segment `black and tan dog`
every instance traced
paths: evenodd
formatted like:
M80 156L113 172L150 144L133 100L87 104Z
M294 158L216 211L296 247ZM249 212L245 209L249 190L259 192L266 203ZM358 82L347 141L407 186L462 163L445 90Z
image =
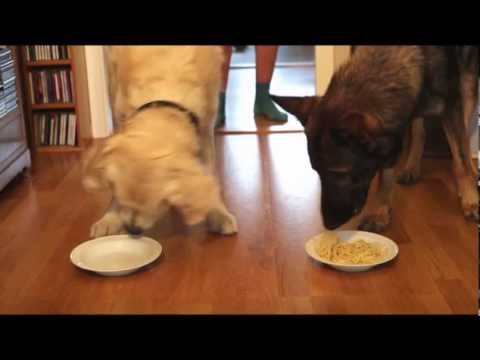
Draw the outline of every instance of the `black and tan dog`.
M311 164L320 176L322 183L321 207L325 226L330 230L345 223L362 210L365 205L371 181L378 171L380 176L380 193L382 204L375 212L366 216L359 228L372 231L382 231L391 219L391 200L394 181L393 166L397 163L403 147L407 151L405 168L400 175L399 182L413 183L419 178L424 139L423 121L440 120L446 134L453 158L453 169L464 214L469 219L478 220L478 195L476 187L476 169L473 165L468 134L469 124L472 120L478 97L479 52L477 47L461 46L442 47L432 46L359 46L355 50L351 58L336 71L323 97L289 97L271 96L277 103L297 117L305 127Z

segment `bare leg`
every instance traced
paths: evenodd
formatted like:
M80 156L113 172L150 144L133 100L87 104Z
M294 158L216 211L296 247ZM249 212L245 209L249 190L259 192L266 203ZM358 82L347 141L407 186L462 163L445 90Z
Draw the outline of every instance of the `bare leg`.
M256 79L257 83L270 84L272 78L277 55L278 51L278 46L255 46L256 64Z
M411 129L410 142L407 151L407 159L404 168L400 174L397 182L407 185L415 183L419 180L421 171L421 163L423 155L424 145L425 141L424 120L423 118L417 118L412 120Z
M394 171L393 168L385 169L380 171L380 186L379 193L380 205L372 214L366 215L359 227L362 230L374 232L382 232L391 221L391 205L393 193L393 188L395 181Z
M270 97L269 90L278 51L278 46L256 46L255 50L256 52L256 92L254 110L255 116L259 116L264 117L271 121L277 121L284 122L288 120L287 114L280 112Z

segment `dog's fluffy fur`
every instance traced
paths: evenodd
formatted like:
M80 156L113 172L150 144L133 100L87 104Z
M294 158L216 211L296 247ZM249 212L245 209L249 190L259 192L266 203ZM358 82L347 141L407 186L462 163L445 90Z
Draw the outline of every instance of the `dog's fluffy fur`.
M361 229L381 232L390 222L393 185L393 167L397 162L405 142L406 165L400 176L399 181L406 184L419 180L424 138L423 121L440 121L445 131L452 155L454 173L463 212L468 219L478 221L478 193L476 187L476 169L473 165L468 134L478 98L479 51L475 46L358 46L351 58L336 71L323 97L273 97L283 108L297 116L305 127L309 156L313 167L318 173L322 182L322 210L325 226L330 229L340 226L359 213L365 205L370 184L376 173L380 175L380 192L381 206L362 220Z
M231 235L237 231L236 219L226 208L221 198L221 192L215 169L213 124L217 111L220 80L220 68L223 60L221 48L212 46L120 46L105 48L106 65L108 69L110 92L115 134L89 150L84 159L84 173L83 184L90 191L110 191L112 195L112 204L104 216L91 227L91 236L96 237L120 232L124 229L131 232L139 232L150 228L169 207L174 207L181 213L186 224L191 225L207 220L210 231ZM159 100L169 101L180 105L197 115L199 122L197 127L186 113L174 107L152 107L136 112L142 105Z

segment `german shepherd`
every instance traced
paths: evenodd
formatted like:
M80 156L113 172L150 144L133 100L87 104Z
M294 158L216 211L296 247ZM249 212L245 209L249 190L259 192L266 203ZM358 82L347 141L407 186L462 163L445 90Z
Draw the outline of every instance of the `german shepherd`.
M334 229L348 221L362 210L365 205L371 181L379 172L381 206L363 219L360 228L369 231L381 232L391 220L391 202L394 179L393 166L398 162L403 148L406 153L406 165L399 177L399 182L408 184L418 181L424 142L424 120L441 121L452 153L453 169L463 211L468 219L478 221L478 193L476 187L477 168L473 166L468 131L475 110L478 97L479 51L475 46L357 46L353 52L351 58L336 71L323 97L291 97L271 96L279 105L296 116L304 126L307 139L309 157L313 168L319 174L322 184L321 209L326 229Z

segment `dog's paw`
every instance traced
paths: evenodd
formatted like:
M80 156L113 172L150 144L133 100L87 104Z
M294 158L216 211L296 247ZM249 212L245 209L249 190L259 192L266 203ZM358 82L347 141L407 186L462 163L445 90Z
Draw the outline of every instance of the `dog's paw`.
M231 214L227 212L213 211L208 215L207 222L209 231L225 235L231 235L237 233L238 231L237 223L235 217Z
M387 207L382 207L377 213L365 216L360 225L359 226L359 230L371 232L379 233L385 230L385 229L389 224L391 220L391 209Z
M464 177L459 179L459 195L464 215L466 219L471 221L478 222L479 218L479 204L478 193L476 185L476 181L470 177Z
M469 199L463 199L462 197L462 207L465 218L470 221L477 222L479 221L479 205L478 201L472 201Z
M410 168L406 168L398 175L397 182L404 185L410 185L414 184L418 182L420 178L420 169Z
M103 236L119 234L123 230L123 226L121 221L119 217L115 214L107 213L98 221L91 226L90 233L90 237L95 238Z

